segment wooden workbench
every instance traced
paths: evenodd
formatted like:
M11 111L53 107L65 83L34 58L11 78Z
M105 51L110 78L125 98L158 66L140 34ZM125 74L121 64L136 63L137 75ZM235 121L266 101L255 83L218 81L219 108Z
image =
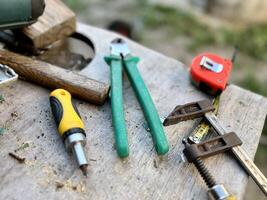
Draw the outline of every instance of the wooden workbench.
M87 134L87 142L86 153L90 159L89 174L87 178L83 176L72 157L66 153L61 139L57 134L57 130L50 110L48 90L24 81L18 81L14 84L0 90L5 99L0 105L0 127L5 127L6 131L0 136L0 199L28 200L35 199L41 200L54 199L104 199L195 199L202 200L207 198L206 192L207 188L193 165L183 163L179 155L183 148L182 139L187 136L196 124L195 120L164 128L170 145L170 152L160 159L155 152L150 134L145 128L145 120L137 100L126 76L124 76L124 99L130 149L130 155L128 159L122 160L118 158L114 146L114 139L111 118L110 102L108 101L100 108L77 99L77 106L85 123ZM176 105L207 98L204 94L198 91L190 84L187 67L179 61L160 54L133 42L129 40L129 46L133 54L140 57L139 69L151 93L153 99L161 117L166 116ZM233 130L243 139L243 147L251 158L254 158L263 126L267 109L267 102L264 97L250 92L231 84L222 95L218 117L229 130ZM219 183L223 183L227 189L241 199L245 192L248 177L236 161L228 154L222 154L205 160L205 162ZM82 74L105 82L109 82L109 68L102 57L109 54L109 42L118 36L100 29L79 24L78 29L91 38L95 45L96 55L90 67L83 69ZM26 158L26 163L20 164L7 154L19 148L17 154Z

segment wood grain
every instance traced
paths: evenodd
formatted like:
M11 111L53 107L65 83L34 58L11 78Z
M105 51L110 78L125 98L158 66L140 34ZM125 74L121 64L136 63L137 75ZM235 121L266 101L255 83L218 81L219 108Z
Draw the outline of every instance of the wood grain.
M56 41L64 38L70 35L75 32L76 28L76 17L73 11L72 11L63 3L59 0L45 0L46 6L43 15L39 18L37 22L27 27L23 28L21 32L27 37L31 40L35 48L43 48L51 44Z
M64 200L110 199L171 200L193 200L207 200L207 188L193 165L183 163L179 156L183 149L182 139L190 134L197 122L189 121L164 128L170 145L170 152L165 157L158 157L154 149L152 139L145 128L145 119L127 77L124 75L124 103L126 122L130 147L130 155L128 159L124 160L119 159L114 148L114 140L112 124L110 103L106 102L103 106L99 107L80 101L76 101L77 105L85 124L87 135L86 153L90 159L89 173L87 179L82 175L71 155L67 154L57 132L50 108L48 98L49 92L42 88L20 80L12 86L4 88L1 92L5 100L0 106L0 126L4 126L6 130L0 138L0 150L1 154L0 171L0 199L36 199L45 200L49 199ZM132 55L138 56L141 60L138 67L149 90L161 117L167 116L176 105L209 98L191 85L188 73L188 68L178 61L157 53L127 39ZM242 147L252 160L255 155L267 111L266 98L247 91L231 84L222 95L218 116L221 121L230 131L234 131L243 141ZM224 184L226 188L240 200L245 193L248 176L230 154L225 153L214 157L208 158L204 161L218 183ZM109 55L109 43L119 35L96 28L79 24L78 30L93 40L96 50L96 55L89 67L80 72L89 77L105 82L109 81L109 68L103 59L104 56ZM29 147L16 153L26 159L24 166L9 158L8 154L26 142L30 143ZM63 183L63 187L57 188L58 182ZM11 116L13 112L17 112L17 117Z
M68 90L73 96L87 101L94 104L98 105L102 105L106 99L108 95L109 89L109 85L84 76L78 74L69 70L52 65L45 62L40 61L36 60L17 54L8 51L0 50L0 63L4 64L9 66L16 71L20 78L36 83L47 88L52 89L62 88Z

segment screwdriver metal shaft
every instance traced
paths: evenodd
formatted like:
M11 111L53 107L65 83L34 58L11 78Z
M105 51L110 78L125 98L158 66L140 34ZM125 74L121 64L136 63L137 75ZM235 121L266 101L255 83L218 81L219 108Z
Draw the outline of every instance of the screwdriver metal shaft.
M87 169L88 163L87 159L85 155L84 149L83 149L86 143L85 136L81 133L74 133L66 138L65 141L65 145L68 150L72 152L76 159L78 165L81 170L86 177L87 175Z

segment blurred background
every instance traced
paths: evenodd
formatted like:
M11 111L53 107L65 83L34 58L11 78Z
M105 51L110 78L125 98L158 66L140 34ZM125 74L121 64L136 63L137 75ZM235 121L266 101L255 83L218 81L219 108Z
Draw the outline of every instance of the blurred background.
M238 46L239 52L235 63L233 69L230 82L265 96L267 95L267 66L266 62L267 58L267 18L266 14L267 6L267 1L257 0L166 0L136 0L132 1L122 0L64 0L77 14L80 21L99 27L117 31L150 48L181 61L187 65L191 64L191 59L201 52L209 51L217 54L223 57L230 58L234 50L234 46ZM264 129L258 150L256 155L255 162L266 176L267 174L267 158L265 155L267 151L267 124ZM265 199L264 195L250 179L245 197L245 200L257 199L258 200Z

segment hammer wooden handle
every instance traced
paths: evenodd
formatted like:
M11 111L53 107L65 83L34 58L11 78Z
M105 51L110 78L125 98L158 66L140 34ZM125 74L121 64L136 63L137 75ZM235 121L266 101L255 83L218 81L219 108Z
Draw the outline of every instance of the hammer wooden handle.
M47 88L54 89L61 88L69 91L72 95L76 97L97 105L102 105L107 97L109 90L109 85L84 76L80 75L69 70L64 69L57 66L53 65L24 56L7 51L0 50L0 63L7 65L14 69L16 73L18 73L19 77L38 84L43 86Z

